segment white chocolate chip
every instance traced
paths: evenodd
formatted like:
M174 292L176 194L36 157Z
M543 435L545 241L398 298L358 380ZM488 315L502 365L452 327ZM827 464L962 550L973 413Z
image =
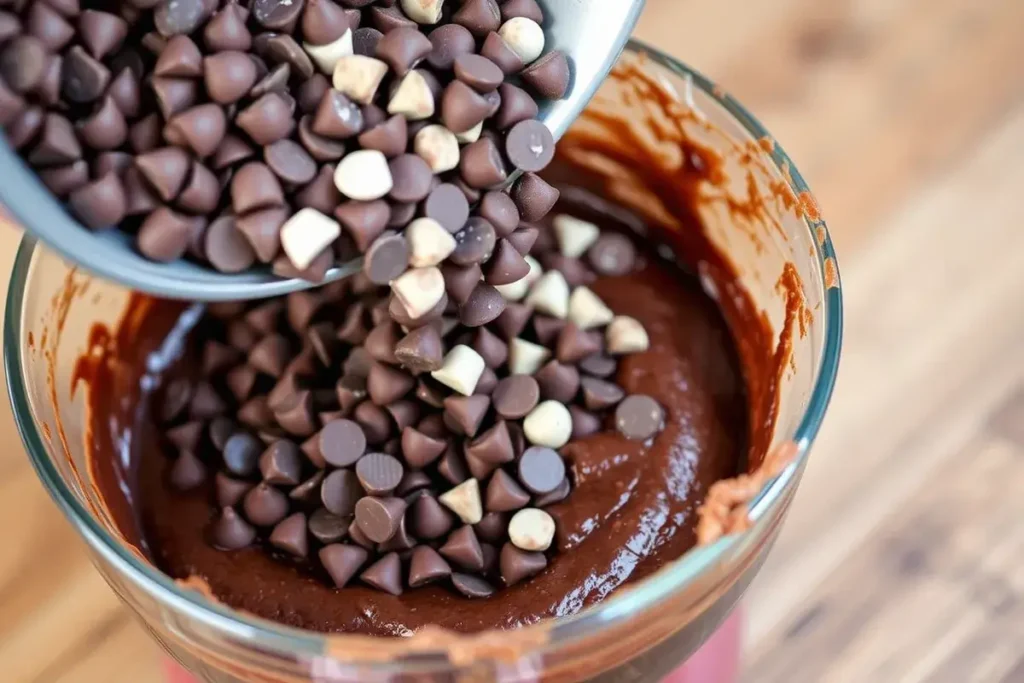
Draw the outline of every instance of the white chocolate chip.
M539 263L531 256L528 255L523 258L531 268L526 275L518 281L505 285L494 286L504 298L509 301L518 301L525 297L529 291L530 286L543 274L543 270Z
M556 528L554 520L548 512L535 508L526 508L517 512L510 520L508 530L510 541L517 547L523 550L533 552L543 552L549 548L553 540Z
M616 354L625 354L642 352L647 350L650 344L648 335L641 323L632 317L619 315L615 317L608 326L606 330L606 346L609 353Z
M523 428L526 438L533 444L558 449L565 445L570 440L572 429L572 419L569 411L564 404L553 400L546 400L537 405L526 417L523 422Z
M370 201L381 198L388 194L393 189L393 181L387 159L379 150L358 150L349 153L338 163L333 176L335 185L342 194L351 199L362 201Z
M438 265L454 251L456 244L454 237L435 220L427 217L422 217L411 222L403 233L410 247L410 266L418 268Z
M545 40L543 29L534 21L525 17L515 17L505 22L499 29L498 33L506 42L511 49L518 55L525 65L528 65L540 57L544 50Z
M472 478L465 481L439 496L438 500L458 516L464 524L475 524L481 521L483 514L482 503L478 479Z
M392 95L387 107L388 113L394 115L399 114L410 120L415 121L428 118L434 114L435 110L434 95L422 74L415 70L409 72L400 82Z
M569 300L569 310L568 317L580 330L586 330L606 325L612 321L614 317L613 313L598 296L585 286L579 286L573 290Z
M303 42L303 48L312 60L325 75L333 75L338 61L343 57L353 54L353 38L351 29L347 29L344 34L331 43L324 45L314 45Z
M454 169L459 165L460 155L459 143L454 133L442 125L435 124L426 126L417 133L414 139L414 152L425 160L435 174L443 173Z
M280 239L283 250L290 261L297 270L305 270L317 256L340 236L341 230L339 223L314 209L306 207L300 210L289 218L283 225L280 231Z
M484 359L473 349L465 345L455 345L446 355L441 368L431 372L431 376L438 381L461 394L467 396L472 395L485 367Z
M414 21L420 24L436 24L440 19L444 0L401 0L401 5L402 9L407 16Z
M382 61L362 55L351 54L342 56L336 61L333 73L332 86L354 101L365 105L371 103L380 84L388 71L388 65Z
M509 344L509 352L508 359L509 373L513 375L532 375L550 358L551 352L548 348L519 338L513 338Z
M552 225L559 243L561 253L568 258L580 258L598 238L600 233L599 229L595 224L564 214L559 214L553 218Z
M569 287L562 273L556 270L552 270L543 274L534 284L525 302L532 306L537 312L565 320L568 313Z
M445 294L444 280L440 270L434 266L433 267L415 268L408 270L391 282L392 291L399 300L411 318L415 320L430 312L438 303Z
M462 144L469 144L476 141L480 138L483 128L483 121L482 121L469 130L459 133L455 133L455 136L458 142Z

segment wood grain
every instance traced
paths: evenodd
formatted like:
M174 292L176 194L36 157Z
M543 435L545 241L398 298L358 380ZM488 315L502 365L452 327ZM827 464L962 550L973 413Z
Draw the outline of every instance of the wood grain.
M798 164L817 195L838 246L847 306L847 336L838 392L782 537L747 597L749 681L1024 681L1020 564L1024 557L1024 399L1024 309L1017 304L1024 287L1024 210L1017 199L1024 185L1024 41L1024 4L1017 0L714 0L650 0L638 34L699 68L757 113ZM0 559L0 657L6 682L143 683L159 681L159 653L91 567L80 542L42 490L19 448L0 450L0 519L13 520ZM9 272L18 233L0 225L0 272ZM0 410L0 433L11 445L17 441L8 410Z

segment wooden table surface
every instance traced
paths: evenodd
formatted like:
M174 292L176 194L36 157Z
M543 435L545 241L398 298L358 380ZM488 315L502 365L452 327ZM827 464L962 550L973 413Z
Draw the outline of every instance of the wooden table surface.
M650 0L638 35L701 68L757 114L797 162L817 196L839 251L847 315L843 363L836 396L782 537L747 597L746 681L798 681L1024 681L1024 571L1024 314L1024 1L1004 0ZM0 554L0 666L10 682L145 683L158 681L158 652L90 566L77 538L41 489L23 455L5 405L0 430L9 448L0 453L0 515L7 533ZM0 227L0 273L9 270L17 234Z

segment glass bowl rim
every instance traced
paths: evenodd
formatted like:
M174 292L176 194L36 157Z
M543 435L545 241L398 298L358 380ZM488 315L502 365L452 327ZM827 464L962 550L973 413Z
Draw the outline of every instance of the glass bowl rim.
M177 583L153 565L143 561L96 522L49 461L43 439L33 421L23 380L20 336L25 288L38 240L26 234L19 246L11 276L4 319L4 364L15 422L32 464L48 493L97 553L163 603L216 630L284 652L316 656L324 653L327 639L344 638L345 634L324 634L291 627L257 617L246 616ZM824 219L802 219L810 232L821 267L824 313L824 345L810 401L792 438L798 448L798 457L763 488L748 510L754 523L785 498L787 490L797 479L822 422L835 385L841 348L843 320L842 297L835 251ZM576 614L521 628L551 628L551 642L545 649L556 648L598 632L605 626L643 611L683 589L741 539L743 534L724 538L709 546L691 550L659 571L615 595ZM633 38L625 51L643 54L660 67L691 82L725 109L755 140L768 139L774 141L770 153L774 166L797 196L812 193L793 162L766 129L749 111L698 71L659 50ZM825 239L818 240L815 232L824 227ZM833 262L826 280L825 260Z

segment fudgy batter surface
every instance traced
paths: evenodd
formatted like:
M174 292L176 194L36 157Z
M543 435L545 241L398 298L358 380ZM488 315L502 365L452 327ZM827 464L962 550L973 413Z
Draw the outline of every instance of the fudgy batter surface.
M630 442L611 429L562 448L575 485L568 499L547 509L558 523L557 548L544 572L483 600L470 600L435 585L416 589L397 597L354 584L338 591L319 571L269 555L263 547L225 553L210 546L203 535L214 511L212 485L189 493L179 493L165 483L171 461L162 452L157 429L149 416L149 392L140 392L140 381L158 349L184 309L180 304L142 300L117 333L116 357L81 369L91 386L94 474L123 533L173 578L202 578L218 599L236 608L301 628L400 636L429 623L465 632L491 628L509 628L575 612L602 599L624 583L642 578L694 546L696 511L711 484L745 470L751 422L743 373L726 320L692 275L654 254L653 247L641 246L642 265L628 276L600 278L591 288L615 312L637 317L649 333L651 350L622 360L615 380L629 394L647 394L666 409L666 426L650 443ZM583 192L562 190L566 200L555 211L580 214L608 229L623 229L615 219L595 211ZM193 348L170 366L169 374L197 371Z

